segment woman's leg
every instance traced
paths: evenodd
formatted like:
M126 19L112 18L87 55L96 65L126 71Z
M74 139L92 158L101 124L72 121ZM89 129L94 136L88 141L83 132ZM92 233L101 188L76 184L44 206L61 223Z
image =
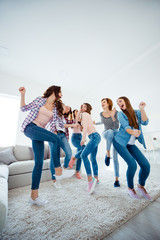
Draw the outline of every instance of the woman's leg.
M107 156L110 157L110 154L111 144L113 140L114 134L114 130L110 129L106 130L103 134L103 136L106 140L106 146Z
M134 184L133 181L134 177L137 167L137 166L136 162L134 158L127 148L123 146L118 143L113 139L113 145L116 150L119 154L124 160L127 163L128 167L126 175L127 179L127 182L128 188L132 189L134 188Z
M38 191L41 177L43 165L44 153L44 142L42 141L32 140L32 146L34 154L34 157L35 165L33 169L32 176L32 182L31 189L32 189L31 193L31 197L34 201L38 196Z
M150 171L150 165L147 159L146 158L136 145L127 145L127 147L129 151L136 160L140 167L139 176L139 183L141 186L145 186L146 179L148 178Z
M89 135L90 140L85 147L82 152L81 156L83 160L85 168L88 178L89 182L90 181L92 180L92 176L90 163L88 157L89 154L93 152L92 156L91 157L93 161L93 163L95 163L94 175L95 173L98 177L98 169L95 162L96 162L96 159L97 149L94 149L98 147L98 143L99 144L101 139L100 135L96 132L97 133L91 133L93 134Z
M98 166L96 158L98 149L98 145L97 147L95 147L92 151L90 155L91 163L92 161L92 167L94 176L98 181Z
M77 148L77 152L79 152L82 148L80 144L82 138L82 134L78 134L74 133L76 134L73 133L71 139L71 143L72 141L73 146ZM76 171L79 172L81 167L81 163L82 161L80 156L77 160L76 165Z
M56 148L54 144L50 142L49 142L50 156L50 168L52 179L54 182L56 180L55 175L55 170L56 164L54 162L54 157L53 159L54 153L55 150L56 152ZM59 167L61 166L56 166Z
M40 168L42 173L42 168L43 162L42 160L44 156L44 146L43 146L42 142L46 141L51 142L57 146L57 150L54 156L57 160L58 161L60 161L60 141L56 134L50 132L45 129L41 128L36 125L32 123L30 123L26 128L24 132L24 134L32 140L33 144L33 148L36 159L35 160L37 165L39 166L38 168L40 172ZM38 182L41 176L41 172L38 176L37 174L36 193L38 197L38 190L39 186ZM34 179L37 171L37 167L36 167L33 174L33 181ZM40 151L40 149L42 146L42 151ZM33 193L32 191L31 195L31 197ZM34 188L34 184L32 187ZM41 147L38 146L41 145ZM39 163L37 163L38 162L39 160ZM36 190L31 190L34 191ZM41 143L39 143L40 141ZM36 157L37 156L39 157ZM38 161L37 160L38 158Z
M63 150L65 153L64 168L67 168L72 155L72 151L69 143L65 135L66 134L60 133L57 135L61 135L61 145L60 145Z
M119 165L118 158L118 154L115 148L114 147L113 145L113 157L114 171L116 180L118 181L119 175Z

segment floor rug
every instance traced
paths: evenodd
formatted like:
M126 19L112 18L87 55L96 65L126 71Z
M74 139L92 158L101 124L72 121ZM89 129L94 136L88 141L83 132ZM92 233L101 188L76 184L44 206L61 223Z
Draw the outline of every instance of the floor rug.
M5 240L11 239L36 240L52 239L57 240L76 240L74 239L93 240L102 239L151 203L143 198L139 200L133 200L128 196L127 191L125 173L126 169L121 170L121 176L120 180L121 186L120 188L113 188L114 178L114 174L112 169L108 168L100 161L99 175L100 183L96 185L95 192L91 195L88 194L86 177L84 174L81 180L75 178L74 176L69 179L61 181L62 189L57 190L53 188L52 181L44 182L40 184L40 195L49 200L49 204L42 207L32 206L27 202L30 194L30 186L21 187L9 191L9 205L7 223L1 237ZM157 180L157 176L160 169L160 165L153 165L151 169L151 173L147 181L146 188L154 200L160 196L160 184ZM135 175L135 183L137 182L138 174ZM153 173L157 171L157 175Z

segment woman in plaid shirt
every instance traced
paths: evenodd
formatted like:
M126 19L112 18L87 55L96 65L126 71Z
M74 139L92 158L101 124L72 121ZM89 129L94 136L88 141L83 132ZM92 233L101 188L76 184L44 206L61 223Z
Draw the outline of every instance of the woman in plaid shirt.
M38 192L41 176L43 164L44 154L44 141L53 142L54 149L50 148L51 152L51 158L50 167L53 181L56 183L56 179L59 180L68 177L68 170L64 173L62 170L60 163L60 140L58 136L53 132L56 132L55 123L62 115L63 105L60 99L62 96L61 87L57 86L50 86L44 93L43 97L38 97L28 105L25 104L25 95L26 89L20 86L19 91L21 94L21 111L30 111L24 121L22 125L22 130L26 136L32 140L32 147L34 152L34 156L35 164L32 174L31 196L29 200L31 204L43 205L48 202L44 200L38 196ZM45 129L48 123L52 131L51 132ZM52 162L54 158L54 163ZM54 174L56 170L56 175ZM56 149L56 151L53 150Z

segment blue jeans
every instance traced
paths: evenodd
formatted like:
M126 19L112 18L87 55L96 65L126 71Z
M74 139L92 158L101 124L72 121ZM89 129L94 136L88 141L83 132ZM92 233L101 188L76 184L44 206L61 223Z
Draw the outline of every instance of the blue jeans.
M64 167L67 168L69 164L69 162L72 156L72 151L69 143L65 135L65 133L61 132L57 132L57 136L59 137L60 141L60 146L63 150L65 152ZM49 143L50 150L51 148L54 149L56 152L56 150L55 146L51 143ZM57 162L54 161L55 166L57 166Z
M71 143L72 141L73 146L77 148L77 152L78 152L82 149L82 145L81 147L80 143L82 139L82 134L80 133L73 133L71 139ZM82 163L81 157L78 157L76 164L76 171L79 172L81 167L81 161Z
M103 136L106 140L106 150L109 150L110 152L111 146L111 145L113 141L114 136L117 131L118 130L107 129L109 130L104 131L102 135L103 135ZM113 145L113 157L114 169L115 177L119 177L119 168L118 155L116 150Z
M129 145L129 144L125 147L121 145L113 139L113 144L115 148L119 154L124 160L127 163L128 167L126 175L127 179L127 183L129 188L133 189L134 187L133 179L137 168L137 163L138 163L140 167L139 176L139 184L142 186L144 186L147 178L148 178L150 171L150 165L148 161L136 145Z
M92 175L91 170L90 162L89 161L88 156L90 153L90 157L92 165L93 173L95 177L98 176L98 165L96 159L97 152L99 143L100 143L101 139L101 138L98 132L94 132L96 133L93 133L88 136L90 140L84 148L81 154L81 158L83 159L84 164L87 175L87 176L91 176Z
M24 131L24 134L32 140L32 146L34 154L35 165L32 174L32 184L31 189L34 190L39 189L39 187L42 171L44 156L44 141L51 142L54 146L56 150L57 151L51 151L51 156L56 159L56 161L60 163L60 141L56 134L52 133L49 131L40 127L33 123L31 123L27 125ZM54 164L51 168L52 179L55 179L55 173Z

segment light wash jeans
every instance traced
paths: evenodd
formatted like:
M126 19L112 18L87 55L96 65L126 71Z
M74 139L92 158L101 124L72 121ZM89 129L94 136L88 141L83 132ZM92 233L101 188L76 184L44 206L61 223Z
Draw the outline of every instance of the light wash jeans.
M133 181L134 177L137 167L137 163L138 163L140 167L139 176L139 184L142 186L144 186L147 178L148 178L150 171L150 165L148 161L136 145L129 145L129 143L126 147L121 145L113 139L113 144L115 148L119 154L124 160L127 163L128 167L127 172L126 174L128 187L132 189L134 188L134 184Z
M71 143L72 141L73 146L77 148L77 152L78 152L82 149L82 145L81 147L80 143L82 139L82 134L80 133L73 133L71 139ZM81 167L81 164L82 160L80 156L79 156L76 163L76 171L79 172Z
M119 130L115 129L117 130L107 129L109 130L104 131L102 135L106 140L106 150L109 150L110 152L112 141L113 143L113 140L115 133ZM119 177L119 168L118 155L116 149L115 150L114 146L112 146L113 148L113 159L114 169L115 177Z
M98 176L98 165L96 159L97 152L99 143L100 143L101 139L101 138L98 132L94 132L96 133L93 133L88 136L90 140L84 148L81 154L81 158L83 159L84 164L87 175L88 176L92 176L91 170L91 166L89 161L88 156L90 153L90 157L92 165L93 173L95 177Z
M69 164L70 158L71 160L72 152L72 151L69 143L65 135L65 133L61 132L57 132L57 136L59 137L60 141L60 148L62 148L65 154L64 165L65 168L67 168ZM54 145L51 143L49 143L50 149L54 148ZM56 149L55 150L56 152ZM56 165L55 166L56 168Z
M60 166L60 140L58 136L56 134L52 133L49 131L40 127L33 123L31 123L27 125L24 131L24 134L32 140L32 149L33 147L35 165L32 174L32 184L31 189L34 190L39 189L39 187L42 171L44 156L44 141L48 141L50 143L54 146L54 151L52 147L51 151L51 155L52 159L56 159L55 160ZM51 172L53 181L55 178L55 173L54 164L55 163L51 162L50 167Z

